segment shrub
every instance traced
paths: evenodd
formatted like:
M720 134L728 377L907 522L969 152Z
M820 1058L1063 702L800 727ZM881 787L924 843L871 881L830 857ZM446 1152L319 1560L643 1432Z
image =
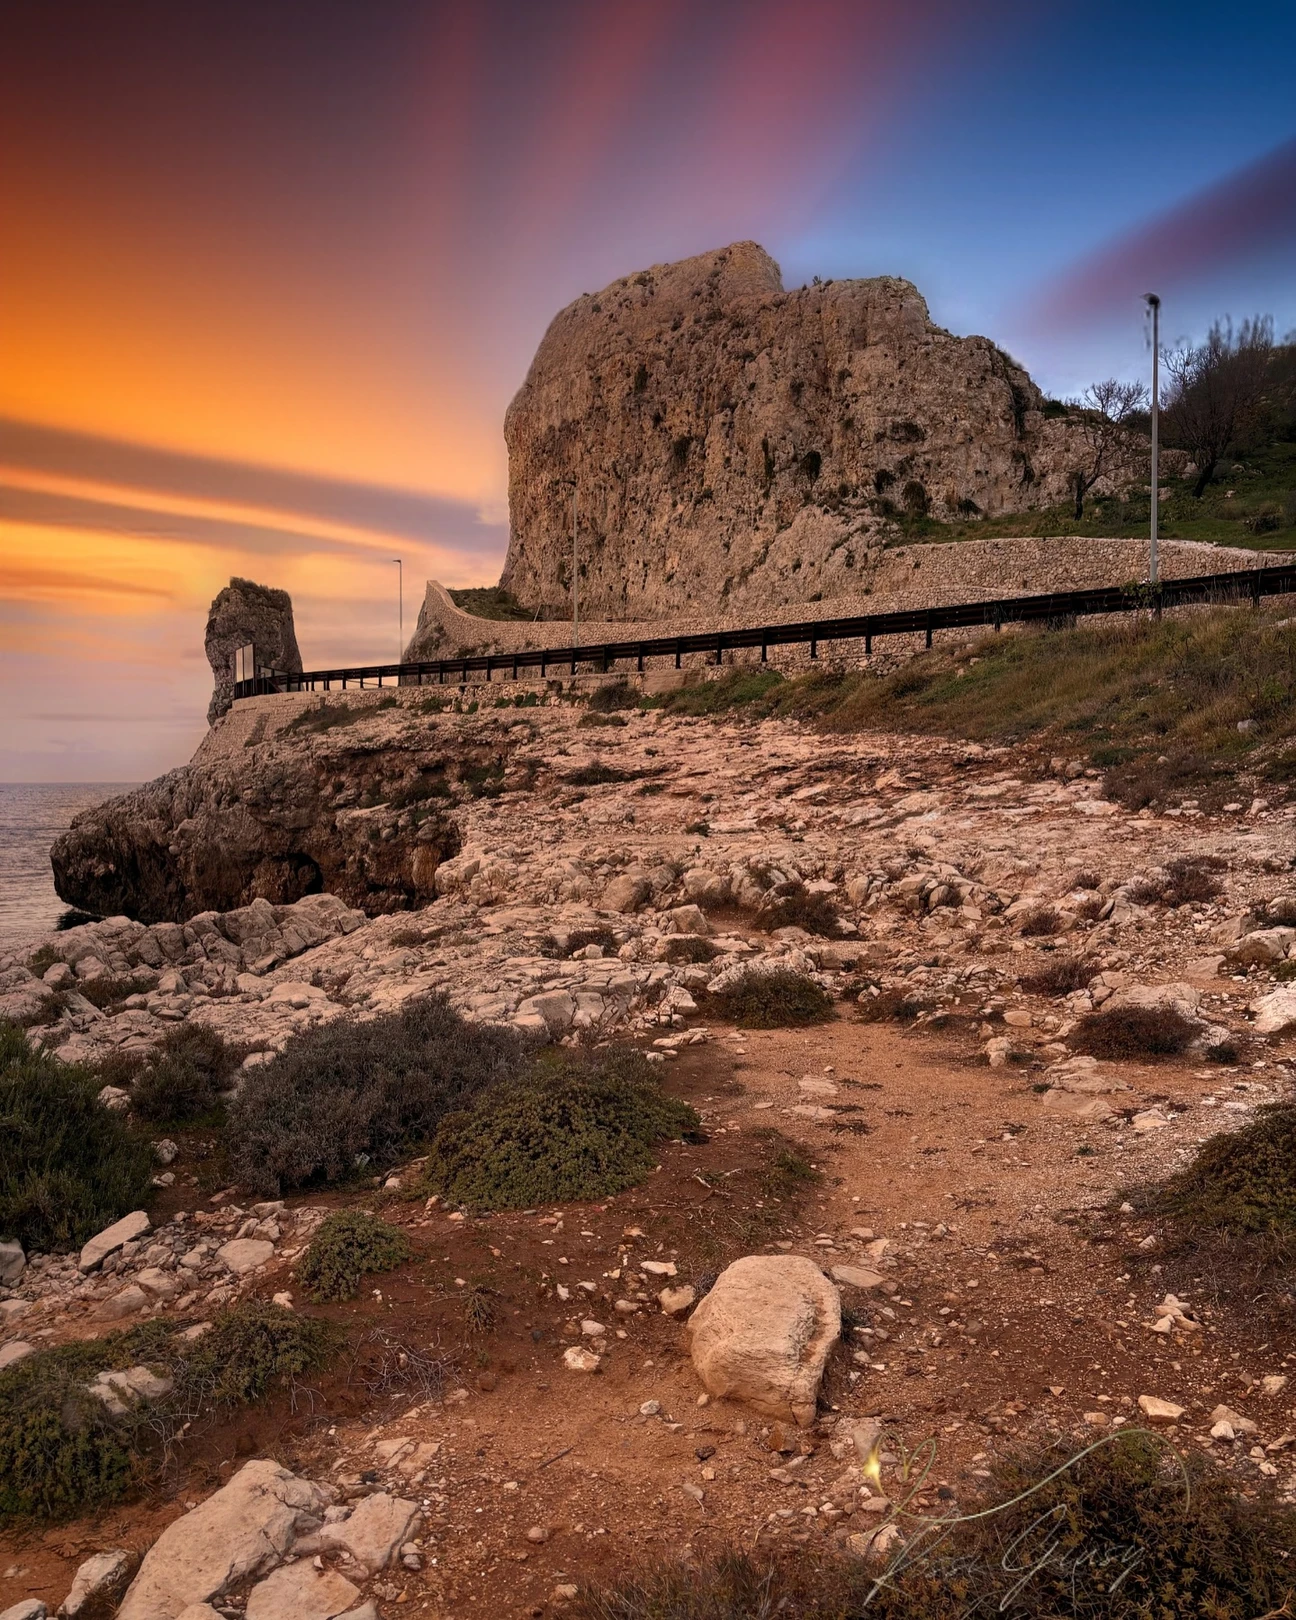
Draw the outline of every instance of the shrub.
M768 971L751 970L735 983L712 995L710 1000L718 1016L744 1028L770 1028L795 1027L828 1020L832 1017L832 999L814 978L783 968L775 968Z
M1022 987L1033 993L1050 996L1062 996L1086 987L1098 970L1096 964L1083 958L1059 952L1045 957L1033 971L1022 978Z
M531 1075L483 1095L474 1107L446 1118L433 1139L425 1173L427 1184L451 1201L480 1209L503 1209L609 1197L637 1183L654 1168L658 1141L695 1132L700 1124L692 1108L664 1095L647 1060L635 1050L621 1049L601 1055L596 1063L566 1058L539 1065Z
M836 907L825 894L808 892L803 882L792 881L778 886L763 900L758 915L758 925L769 931L786 926L794 926L816 935L832 938L837 932L839 919Z
M1168 881L1163 892L1166 902L1173 906L1196 902L1204 902L1214 898L1221 892L1222 884L1215 874L1227 864L1217 856L1179 857L1167 864Z
M1024 937L1034 937L1051 936L1056 934L1062 929L1062 920L1056 909L1050 906L1043 906L1031 910L1022 917L1019 924L1019 933Z
M705 938L695 935L666 936L662 943L662 960L672 964L699 964L712 961L718 953L718 948Z
M304 1257L297 1267L297 1277L312 1298L318 1302L348 1300L355 1297L364 1274L392 1270L409 1259L411 1245L403 1232L362 1210L343 1210L328 1215L314 1234Z
M361 719L366 712L364 708L352 707L344 702L305 708L283 728L284 734L299 732L311 734L323 733L336 728L349 725Z
M530 1043L514 1031L495 1026L467 1024L439 993L367 1022L336 1021L301 1033L278 1058L253 1071L230 1109L226 1133L228 1156L239 1178L252 1189L275 1195L283 1188L347 1176L362 1164L384 1168L412 1143L426 1139L450 1111L464 1107L484 1089L521 1073L529 1064Z
M1166 1183L1157 1201L1166 1211L1194 1225L1239 1233L1296 1232L1296 1105L1280 1104L1261 1108L1254 1119L1238 1131L1216 1134L1203 1144L1192 1163Z
M637 773L605 764L596 758L588 764L565 774L561 779L567 784L583 787L631 781L637 779Z
M1070 1043L1077 1052L1100 1058L1116 1059L1171 1055L1185 1051L1198 1032L1198 1026L1173 1007L1142 1007L1132 1006L1109 1011L1100 1010L1084 1016L1078 1023L1070 1038Z
M597 686L588 699L588 709L596 713L607 714L620 710L637 708L639 695L627 682L616 682Z
M582 1592L577 1613L586 1620L769 1620L784 1614L803 1620L833 1620L865 1614L878 1620L963 1620L972 1615L1010 1614L1017 1620L1167 1620L1189 1615L1231 1620L1281 1615L1293 1586L1287 1553L1296 1530L1296 1512L1271 1500L1246 1501L1219 1467L1199 1454L1183 1460L1145 1433L1130 1433L1075 1462L1046 1484L1047 1476L1068 1460L1058 1450L998 1469L999 1510L923 1535L920 1519L905 1522L907 1546L881 1579L885 1566L816 1553L778 1562L729 1551L706 1563L645 1568L613 1589Z
M783 684L783 677L776 672L756 666L737 669L719 679L702 681L695 685L683 687L665 696L661 705L671 712L691 716L718 714L760 702Z
M97 1231L148 1200L153 1166L152 1145L133 1130L124 1116L98 1103L99 1077L83 1067L62 1064L49 1055L31 1052L20 1030L0 1024L0 1238L19 1238L27 1249L66 1249L82 1244Z
M227 1089L240 1061L239 1054L213 1031L187 1021L167 1033L145 1069L135 1081L130 1102L135 1113L152 1124L184 1124L210 1115L218 1108L220 1091Z
M259 1299L244 1301L216 1315L211 1327L177 1367L177 1389L185 1416L191 1418L208 1405L235 1406L253 1403L270 1393L273 1385L290 1386L295 1379L323 1365L340 1337L331 1325Z
M119 1500L143 1477L142 1454L145 1442L142 1408L117 1417L85 1387L101 1371L141 1360L140 1349L129 1350L135 1335L127 1334L40 1350L0 1373L0 1521L17 1517L61 1517L93 1510Z
M150 975L119 977L105 975L98 978L78 981L74 988L96 1008L103 1009L122 1003L131 995L147 992L154 987L154 978Z

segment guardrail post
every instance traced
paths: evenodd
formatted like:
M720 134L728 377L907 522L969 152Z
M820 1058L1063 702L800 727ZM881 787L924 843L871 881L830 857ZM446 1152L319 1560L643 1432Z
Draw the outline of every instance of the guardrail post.
M870 657L872 653L872 633L871 629L866 629L865 634L865 649L866 657Z
M645 664L644 663L644 652L640 650L637 657L637 672L641 674L644 673Z
M681 668L681 650L680 643L677 642L675 653L675 667L677 670Z
M540 668L542 679L546 678L547 672L547 651L542 648L541 657Z
M817 638L812 637L810 644L810 658L813 660L818 658L818 643Z
M1261 581L1258 569L1257 571L1253 572L1251 583L1251 594L1254 605L1259 606L1261 599Z
M768 646L766 638L763 635L761 643L761 663L767 662L768 656ZM719 647L716 652L719 654ZM716 661L719 662L719 656Z
M932 614L929 609L926 618L926 630L925 645L928 650L932 649L933 641Z
M512 662L512 679L517 682L519 666L517 657L515 655Z

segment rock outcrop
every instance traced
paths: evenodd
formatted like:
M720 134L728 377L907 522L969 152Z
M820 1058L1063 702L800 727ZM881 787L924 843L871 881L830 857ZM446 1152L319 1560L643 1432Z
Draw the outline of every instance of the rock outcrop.
M581 604L592 618L663 618L691 603L719 611L851 592L867 553L902 509L945 517L1021 511L1063 500L1079 447L1066 420L1045 419L1041 393L1024 370L985 337L958 338L934 325L916 288L896 278L838 281L784 292L778 267L758 244L747 242L624 278L595 295L583 295L554 318L505 420L510 466L510 546L501 584L530 606L566 613L571 599L572 480L577 479Z
M361 711L344 706L330 710L320 728L306 699L300 708L275 709L276 724L298 719L261 747L268 716L244 710L221 721L190 764L80 815L50 850L56 890L69 903L101 916L125 915L146 923L182 922L203 912L236 910L258 899L285 906L309 894L329 893L371 915L425 903L434 897L436 867L460 848L458 831L441 806L451 779L462 771L492 768L472 747L447 755L429 735L406 732L389 746L370 736L359 746L349 743L347 725Z
M212 601L206 628L205 650L216 681L207 716L211 725L231 708L234 682L234 654L239 647L252 643L257 666L299 674L303 667L295 635L292 602L287 592L236 577Z

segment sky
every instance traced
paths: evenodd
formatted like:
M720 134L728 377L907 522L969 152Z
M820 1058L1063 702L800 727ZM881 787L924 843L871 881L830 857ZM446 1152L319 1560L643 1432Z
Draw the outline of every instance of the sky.
M1192 0L1036 0L459 0L75 3L9 0L0 11L0 681L0 781L140 780L184 761L201 736L211 681L201 642L209 600L235 573L290 590L306 667L396 657L401 556L407 635L429 576L453 586L495 582L508 544L503 413L551 316L574 298L636 269L750 238L781 262L785 283L892 273L916 282L940 325L995 338L1060 397L1103 375L1142 376L1150 362L1141 294L1160 292L1166 340L1199 336L1214 316L1273 313L1279 334L1296 328L1296 6L1240 0L1225 13Z

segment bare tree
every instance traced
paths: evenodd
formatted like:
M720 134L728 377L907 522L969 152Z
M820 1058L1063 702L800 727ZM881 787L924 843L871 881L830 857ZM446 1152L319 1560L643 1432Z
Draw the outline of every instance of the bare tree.
M1076 423L1086 447L1085 459L1071 472L1070 479L1074 495L1074 514L1077 521L1083 517L1084 501L1090 489L1103 477L1118 471L1133 455L1137 439L1136 420L1147 405L1148 393L1141 383L1108 379L1089 386L1079 399L1072 401Z
M1186 345L1166 356L1165 364L1172 383L1166 409L1166 441L1188 452L1198 469L1194 495L1200 499L1227 447L1245 432L1263 403L1273 346L1273 317L1257 316L1244 322L1235 336L1230 319L1215 323L1201 346Z

